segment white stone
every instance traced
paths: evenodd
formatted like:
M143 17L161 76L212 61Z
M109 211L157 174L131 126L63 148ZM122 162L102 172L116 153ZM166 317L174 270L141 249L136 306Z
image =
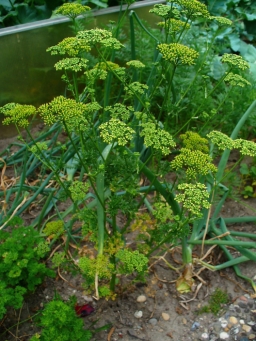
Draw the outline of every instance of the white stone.
M137 302L142 303L146 301L147 299L145 295L141 295L137 297Z
M134 317L137 318L141 318L143 316L143 312L141 311L137 311L134 313Z
M165 321L168 321L170 319L170 315L166 313L165 314L163 311L162 316Z
M208 339L209 336L208 333L204 333L200 336L204 339Z
M220 334L220 338L221 340L225 340L229 338L229 334L225 332L221 332Z
M240 319L242 320L239 321L241 325L244 325L245 324L244 320Z

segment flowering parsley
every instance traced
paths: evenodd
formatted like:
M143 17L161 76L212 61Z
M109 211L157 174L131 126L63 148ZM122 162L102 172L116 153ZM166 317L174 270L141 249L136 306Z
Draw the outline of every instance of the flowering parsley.
M209 198L209 194L205 185L200 183L193 184L189 183L185 183L178 185L178 189L184 192L179 194L175 197L176 201L183 204L183 207L193 214L195 217L200 218L202 215L202 211L201 213L202 208L206 208L206 209L210 208Z
M88 60L86 59L75 57L71 58L66 58L61 60L55 64L56 71L57 70L61 70L63 69L67 71L71 71L78 72L83 70L81 69L86 69L87 67Z
M216 173L217 169L212 163L212 159L209 155L204 153L199 150L192 150L185 148L181 148L180 152L171 163L171 167L176 170L180 169L184 169L186 172L187 177L191 179L195 179L198 175L206 175L210 172Z
M16 125L21 127L25 127L29 126L29 122L28 118L35 115L36 113L36 109L34 106L30 105L23 105L14 103L10 103L0 108L0 113L7 117L2 121L3 125L10 125L8 124L13 123Z
M133 137L135 131L129 127L123 122L118 119L114 118L111 118L108 122L104 123L99 126L100 134L101 138L102 137L103 141L109 144L115 142L119 143L118 144L118 145L123 146L127 144Z
M155 123L149 122L145 123L142 123L141 125L143 129L140 133L141 136L144 136L144 144L148 147L152 146L155 149L161 151L163 155L168 155L170 152L170 148L175 147L175 143L171 135L166 131L157 127Z
M234 147L240 150L241 154L244 155L255 157L256 155L256 143L252 142L254 141L249 141L241 139L237 139L235 140L234 141Z
M91 10L91 8L87 6L84 6L80 4L76 3L64 3L63 5L58 8L55 12L55 14L58 14L69 17L71 19L75 19L77 16L82 15Z
M132 60L126 63L127 66L132 66L132 67L140 69L145 67L145 65L141 62L138 60Z
M234 144L234 140L231 139L231 138L224 134L218 131L213 131L208 134L207 135L207 136L212 142L213 143L217 145L219 149L223 150L228 149L233 149L235 145Z
M241 56L233 54L224 54L221 59L221 60L223 63L227 63L230 67L236 67L242 70L245 70L249 68L249 65Z
M224 80L224 81L228 83L233 86L238 86L243 87L247 85L251 85L251 83L241 76L237 74L232 73L228 73Z
M196 0L176 0L175 2L179 4L182 7L183 11L187 17L203 17L208 18L210 17L210 13L209 13L205 4L203 4Z
M149 13L153 13L159 16L164 18L168 18L171 15L172 11L172 7L168 5L160 4L156 4L153 9L149 10Z
M61 42L56 45L51 47L46 50L47 52L51 52L52 55L56 55L58 54L62 55L66 54L72 57L76 57L77 56L81 53L83 52L87 52L91 50L91 48L87 40L83 39L79 39L76 37L70 37L63 39Z
M199 55L199 53L193 49L181 44L177 43L172 43L170 44L159 44L157 47L164 59L176 65L193 65L195 64L195 60Z

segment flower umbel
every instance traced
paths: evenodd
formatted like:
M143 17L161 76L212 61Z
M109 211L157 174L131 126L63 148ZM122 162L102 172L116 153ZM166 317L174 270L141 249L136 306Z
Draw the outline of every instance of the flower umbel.
M212 142L213 143L217 145L219 149L223 150L227 149L231 149L230 150L234 148L234 140L231 139L231 138L224 134L218 131L213 131L208 134L207 135L207 136Z
M249 141L241 139L238 139L234 140L234 147L240 150L241 154L244 155L255 157L256 155L256 143L252 141Z
M8 124L13 123L16 125L21 127L25 127L29 126L29 122L28 118L35 115L36 113L36 109L34 106L30 105L23 105L14 103L10 103L0 108L0 113L5 114L3 115L7 117L2 121L3 125L10 125Z
M118 119L114 118L111 118L108 122L104 123L99 126L100 132L100 136L102 137L103 141L110 144L110 143L117 142L119 146L123 146L127 144L132 138L135 131L129 127L123 122Z
M71 19L75 19L77 16L82 15L91 10L91 8L87 6L84 6L80 4L76 3L64 3L63 5L58 8L55 12L55 14L58 14L69 17Z
M181 6L182 6L183 11L187 17L203 17L208 18L210 17L210 13L209 13L205 4L203 4L196 0L174 0Z
M152 146L155 149L161 151L163 155L168 155L170 152L170 148L175 147L175 143L171 135L166 131L157 127L155 123L149 122L145 123L142 123L141 125L143 129L140 133L141 136L144 136L144 144L148 147Z
M183 207L193 214L194 216L198 218L202 216L202 211L201 213L202 208L206 208L207 210L210 206L209 199L209 194L205 185L200 183L193 184L189 183L185 183L178 185L178 189L184 192L179 194L178 194L175 199L178 202L183 204Z
M83 125L87 126L87 120L85 116L87 109L86 104L81 103L77 103L74 99L68 99L62 96L60 96L53 99L50 103L39 106L38 110L44 121L46 125L51 125L58 121L65 122L70 130L76 129L80 129Z
M195 64L195 60L199 55L199 53L193 49L181 44L177 43L173 43L169 44L159 44L157 47L164 59L174 64L175 65L193 65Z
M75 37L70 37L63 39L61 42L56 45L51 47L46 50L47 52L51 52L52 55L56 55L58 54L62 55L66 54L70 56L75 57L79 55L81 53L90 51L91 48L87 40L83 39L79 39Z
M88 60L86 59L74 57L72 58L66 58L61 60L55 64L56 71L57 70L61 70L63 69L67 71L72 71L77 72L82 71L82 70L87 68L87 66Z
M241 76L237 74L232 73L228 73L224 80L224 81L228 83L233 86L238 86L243 87L247 85L251 85L251 83Z
M176 170L180 169L184 169L186 172L186 174L189 179L195 179L199 175L206 175L210 172L216 173L217 169L212 162L212 158L208 155L198 150L192 150L185 148L180 149L180 154L175 157L175 158L171 163L172 168Z
M221 59L221 60L223 63L227 63L231 68L236 67L242 70L245 70L249 68L249 65L241 56L233 54L224 54Z

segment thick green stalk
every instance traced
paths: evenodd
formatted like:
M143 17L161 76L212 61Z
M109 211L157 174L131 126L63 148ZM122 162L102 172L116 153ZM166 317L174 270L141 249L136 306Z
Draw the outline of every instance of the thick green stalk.
M104 200L105 202L104 193L104 171L99 172L96 177L96 181L97 199L97 210L98 230L98 255L102 255L103 253L104 242L105 224L105 213Z

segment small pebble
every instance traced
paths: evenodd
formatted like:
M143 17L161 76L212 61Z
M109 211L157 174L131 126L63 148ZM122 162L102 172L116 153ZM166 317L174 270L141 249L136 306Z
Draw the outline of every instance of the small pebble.
M243 330L248 333L250 332L252 328L249 326L245 324L242 326L242 328Z
M192 331L194 331L200 327L200 324L198 322L194 322L191 328Z
M151 318L148 322L152 325L156 325L158 322L156 318Z
M249 337L248 335L249 340L254 340L256 336L253 334L249 334Z
M168 321L170 319L170 315L166 313L163 312L162 314L162 318L166 321Z
M233 324L237 324L238 322L237 318L233 316L232 315L229 319L229 322Z
M252 327L252 329L255 333L256 331L256 325L255 323Z
M229 338L229 334L226 332L221 332L220 334L220 338L221 340L225 340Z
M145 295L141 295L137 297L137 302L142 303L144 303L147 299Z
M208 339L209 337L208 333L204 333L200 336L204 339Z
M141 311L137 311L134 313L134 317L137 318L141 318L143 316L143 312Z

